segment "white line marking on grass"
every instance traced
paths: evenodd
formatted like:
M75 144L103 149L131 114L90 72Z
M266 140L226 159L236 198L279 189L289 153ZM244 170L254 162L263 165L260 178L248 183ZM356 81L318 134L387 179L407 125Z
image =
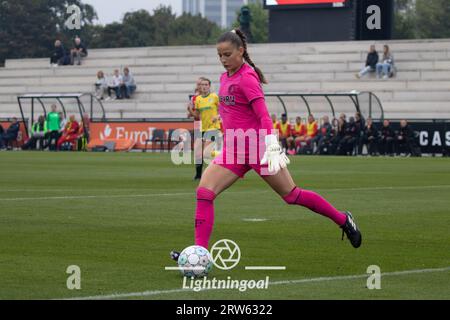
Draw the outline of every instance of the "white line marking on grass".
M286 270L286 267L284 266L247 266L246 265L245 270Z
M264 222L268 220L269 219L261 218L246 218L242 219L243 221L248 222Z
M61 200L84 199L114 198L132 198L147 197L170 196L178 196L195 195L194 191L189 193L160 193L129 195L131 194L115 195L95 195L73 196L65 196L43 197L35 197L13 198L0 198L0 202L3 201L15 201L38 200ZM408 186L386 187L379 187L345 188L325 189L319 188L313 190L325 192L346 191L369 191L382 190L423 189L427 189L446 188L450 187L450 185L435 185L431 186ZM248 191L229 191L225 194L242 194L255 193L259 194L264 193L271 192L269 188L268 190Z
M65 299L55 299L58 300L101 300L120 299L129 298L146 297L184 292L193 292L189 289L171 289L167 290L158 290L128 293L119 293L115 294L80 297ZM320 282L359 279L366 278L370 276L369 274L361 274L359 275L338 276L330 277L322 277L293 280L289 280L269 282L269 285L283 285L296 284ZM446 272L450 271L450 267L443 267L445 268L422 269L399 271L382 273L381 276L400 276L405 275L429 273L442 272ZM208 291L206 288L200 291Z

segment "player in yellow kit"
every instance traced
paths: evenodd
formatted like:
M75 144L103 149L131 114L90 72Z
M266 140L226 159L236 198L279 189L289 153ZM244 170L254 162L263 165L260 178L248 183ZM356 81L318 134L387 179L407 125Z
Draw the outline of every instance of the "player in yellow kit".
M221 132L221 123L218 110L219 102L219 98L217 94L211 92L211 81L203 77L200 83L200 94L195 101L195 111L201 122L201 126L202 140L196 141L195 144L195 150L197 150L195 156L196 162L196 175L193 180L197 180L201 179L203 164L203 159L211 157L213 158L217 155L220 148ZM215 142L215 148L211 144ZM199 143L203 144L201 149Z

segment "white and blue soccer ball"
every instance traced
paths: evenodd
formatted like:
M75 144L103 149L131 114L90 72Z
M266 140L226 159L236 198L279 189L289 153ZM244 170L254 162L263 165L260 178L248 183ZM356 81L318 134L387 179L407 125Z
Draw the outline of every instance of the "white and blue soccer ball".
M178 264L181 272L183 276L188 277L203 277L207 276L212 269L213 265L212 258L208 250L201 246L194 245L186 248L180 253L178 260Z

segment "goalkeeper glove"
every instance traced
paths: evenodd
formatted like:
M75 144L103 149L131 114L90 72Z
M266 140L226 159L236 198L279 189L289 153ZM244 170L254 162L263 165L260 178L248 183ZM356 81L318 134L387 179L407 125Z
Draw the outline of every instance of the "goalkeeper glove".
M275 174L279 172L282 168L286 168L290 161L286 155L282 150L278 140L277 136L273 135L267 135L265 138L266 150L262 160L261 161L261 165L268 164L268 169L270 173Z

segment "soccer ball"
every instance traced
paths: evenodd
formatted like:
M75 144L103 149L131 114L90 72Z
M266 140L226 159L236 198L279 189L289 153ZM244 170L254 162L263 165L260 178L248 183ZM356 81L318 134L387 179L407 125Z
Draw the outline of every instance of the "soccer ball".
M186 248L180 253L178 260L178 264L180 268L181 273L186 277L202 277L206 276L212 269L213 264L211 256L208 250L201 246L192 245Z

